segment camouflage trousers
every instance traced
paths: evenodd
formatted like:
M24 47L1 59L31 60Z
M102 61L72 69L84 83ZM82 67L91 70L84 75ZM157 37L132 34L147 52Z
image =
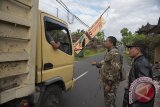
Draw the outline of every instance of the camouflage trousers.
M108 91L105 90L105 88L107 84L105 83L103 84L104 90L104 97L105 103L105 107L116 107L115 104L116 96L116 92L118 84L113 84L110 90Z

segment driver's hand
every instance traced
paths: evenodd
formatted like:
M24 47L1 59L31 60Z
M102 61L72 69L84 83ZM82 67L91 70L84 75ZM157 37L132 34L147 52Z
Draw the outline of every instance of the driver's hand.
M54 49L59 49L60 45L60 42L55 43L55 41L51 41L50 43Z
M97 63L98 62L94 61L90 63L93 65L96 65Z

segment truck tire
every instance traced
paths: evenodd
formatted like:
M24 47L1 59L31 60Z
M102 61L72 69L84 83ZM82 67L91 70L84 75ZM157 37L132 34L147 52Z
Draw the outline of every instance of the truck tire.
M41 102L39 103L41 103L40 106L43 107L61 107L62 105L62 90L59 86L55 85L54 85L47 87L47 88L44 93L44 95Z

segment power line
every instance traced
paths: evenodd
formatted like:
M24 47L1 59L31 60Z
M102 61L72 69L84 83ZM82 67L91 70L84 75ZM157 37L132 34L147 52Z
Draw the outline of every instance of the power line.
M80 5L80 2L79 5L74 4L71 0L67 0L69 4L71 4L74 5L76 7L76 9L78 9L79 12L82 12L79 10L79 8L81 9L84 9L85 10L84 7L82 5ZM105 16L107 18L109 16L109 8L110 8L110 6L108 6L103 13L100 15L100 17L103 16L106 13L106 16ZM106 0L107 4L109 4L109 0ZM80 7L78 8L78 7ZM108 11L107 10L108 10Z
M89 26L78 17L72 13L69 9L65 4L63 4L65 3L60 0L56 0L66 11L67 9L68 14L67 19L68 17L68 21L70 24L69 18L69 14L73 15L72 16L72 20L71 23L73 23L75 17L75 19L76 19L82 24L88 28Z
M59 4L63 6L67 11L67 19L69 24L73 24L74 19L75 17L70 11L68 7L60 0L58 0L60 1L56 0ZM72 21L69 20L70 18L69 19L70 15L69 17L70 13L72 16Z
M73 24L74 18L75 18L73 14L72 14L67 6L60 0L58 0L60 1L56 0L62 7L63 5L63 9L64 7L67 11L67 19L69 24ZM71 19L69 17L70 13L72 16L72 21L68 20Z

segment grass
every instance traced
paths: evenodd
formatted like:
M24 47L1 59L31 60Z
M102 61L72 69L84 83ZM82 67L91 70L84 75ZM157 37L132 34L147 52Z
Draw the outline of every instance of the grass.
M101 48L97 49L84 49L84 56L82 57L77 57L76 55L75 60L77 61L91 57L97 55L101 54L105 52L105 49L104 48Z
M84 51L84 55L87 56L93 56L104 52L106 50L104 48L100 48L98 49L85 49Z

